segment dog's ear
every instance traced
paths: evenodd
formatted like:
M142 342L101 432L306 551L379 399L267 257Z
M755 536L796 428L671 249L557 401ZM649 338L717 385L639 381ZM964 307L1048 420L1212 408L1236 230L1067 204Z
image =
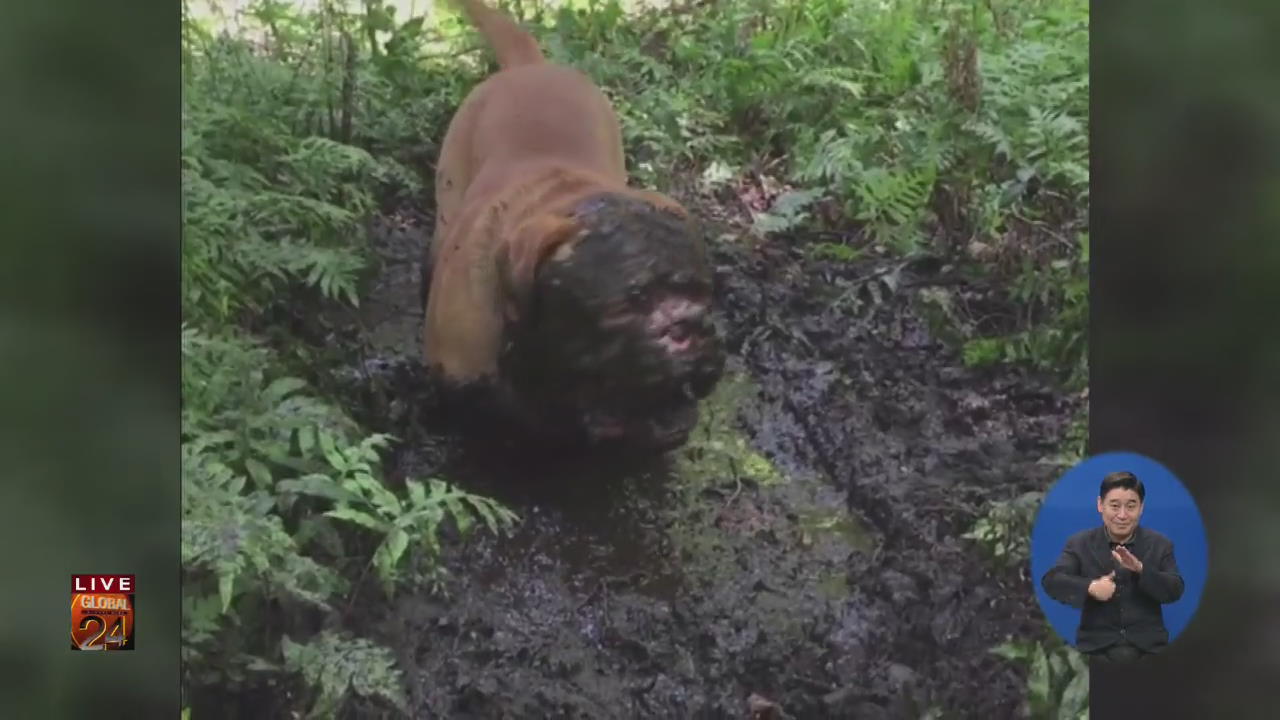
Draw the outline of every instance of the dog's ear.
M499 279L503 290L503 312L508 321L516 321L528 307L532 293L537 270L545 260L562 247L570 247L570 243L578 238L583 228L574 220L560 215L544 214L536 217L520 225L503 243L499 250L497 259Z

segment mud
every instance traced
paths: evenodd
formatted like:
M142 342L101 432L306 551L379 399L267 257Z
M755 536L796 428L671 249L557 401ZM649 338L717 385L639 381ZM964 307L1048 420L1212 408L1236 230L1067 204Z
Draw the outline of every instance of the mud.
M994 566L963 534L986 503L1047 486L1058 469L1043 461L1059 449L1078 400L1015 368L969 370L932 324L927 296L942 287L957 298L967 290L940 262L822 260L798 237L753 243L731 232L712 241L721 327L731 355L726 379L703 404L703 418L689 445L659 460L528 458L462 442L433 408L418 362L418 255L429 219L412 213L382 223L375 234L380 267L360 317L358 342L337 378L365 426L403 439L391 463L393 479L439 477L501 500L523 517L512 537L477 536L447 546L444 593L407 592L389 601L369 586L348 619L353 629L394 648L405 672L414 716L460 718L999 718L1023 716L1024 673L987 651L1010 636L1039 637L1044 624L1026 577Z

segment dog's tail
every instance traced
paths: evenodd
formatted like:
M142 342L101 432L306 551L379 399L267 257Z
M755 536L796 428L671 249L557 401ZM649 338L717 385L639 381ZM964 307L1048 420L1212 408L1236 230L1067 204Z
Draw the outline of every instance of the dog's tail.
M460 8L493 48L500 68L505 69L517 66L544 62L545 58L532 35L522 28L508 15L490 7L481 0L452 0Z

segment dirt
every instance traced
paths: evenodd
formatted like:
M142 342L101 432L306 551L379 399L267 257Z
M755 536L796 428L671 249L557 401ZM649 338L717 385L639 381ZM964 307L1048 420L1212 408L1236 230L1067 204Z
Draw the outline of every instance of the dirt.
M1044 460L1058 451L1080 400L1019 369L967 369L934 320L940 294L960 298L965 285L941 262L887 260L824 261L801 236L757 241L730 230L712 239L721 327L731 353L727 377L703 406L703 419L688 446L659 459L532 458L463 442L436 412L418 361L418 257L429 218L411 212L381 222L375 235L380 268L360 316L359 351L340 376L357 417L371 428L403 439L390 463L393 479L439 477L502 501L523 519L509 538L478 534L446 547L443 592L404 592L389 601L371 587L363 591L350 628L394 649L402 665L414 716L461 718L999 718L1023 716L1024 671L987 652L1008 637L1041 637L1044 623L1025 575L996 567L978 546L962 538L987 502L1046 487L1059 469Z

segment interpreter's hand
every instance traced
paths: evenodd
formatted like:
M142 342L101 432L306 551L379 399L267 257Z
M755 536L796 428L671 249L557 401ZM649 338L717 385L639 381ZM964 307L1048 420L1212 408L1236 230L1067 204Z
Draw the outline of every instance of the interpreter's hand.
M1114 594L1116 587L1114 579L1115 572L1113 571L1096 579L1089 584L1088 589L1088 594L1100 602L1108 602Z
M1141 573L1143 568L1143 563L1125 547L1119 546L1111 552L1117 564L1134 573Z

